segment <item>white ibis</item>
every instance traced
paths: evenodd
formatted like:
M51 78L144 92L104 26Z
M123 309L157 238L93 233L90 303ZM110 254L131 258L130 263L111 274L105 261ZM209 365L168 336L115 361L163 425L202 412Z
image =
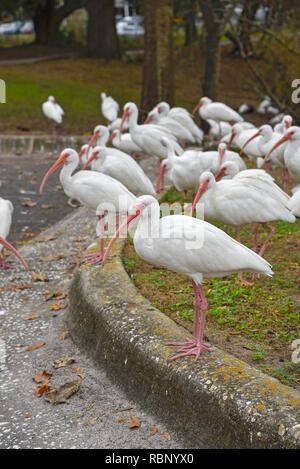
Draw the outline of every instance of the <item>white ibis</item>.
M290 176L293 180L296 185L300 184L300 127L296 126L291 126L282 138L271 148L267 154L264 159L264 163L268 160L273 152L279 147L287 142L284 152L284 162Z
M136 145L132 140L130 133L120 133L119 129L115 129L111 131L110 137L108 143L111 141L112 145L116 148L128 154L133 155L137 153L141 153L142 152L141 148Z
M222 121L224 122L228 122L232 124L244 121L243 117L237 112L227 105L223 103L219 102L213 102L210 98L206 97L202 97L198 103L195 107L192 112L193 116L198 110L201 118L205 120L211 119L219 124L219 142L221 138L221 128L219 123Z
M281 121L281 122L274 126L274 132L280 133L280 134L284 135L289 128L293 125L293 120L292 116L288 115L284 115Z
M143 124L147 124L151 122L155 124L161 125L162 127L166 127L176 138L180 143L184 144L195 144L196 141L193 135L189 129L185 127L179 122L168 115L162 115L157 107L147 114L149 115Z
M182 125L188 129L192 134L196 142L196 144L201 145L203 140L204 134L203 130L198 127L194 121L193 117L190 112L186 109L182 107L172 107L171 109L169 104L165 102L160 102L157 106L159 113L165 116L168 116L173 119L178 121Z
M252 128L244 129L241 124L234 124L232 128L231 136L228 143L228 150L234 142L234 145L241 149L242 149L246 142L247 144L247 148L244 152L250 160L253 168L256 165L254 160L260 156L260 152L259 152L256 139L249 142L249 139L257 133L258 129Z
M198 191L193 201L192 212L193 212L199 200L204 204L204 210L205 218L211 221L218 221L234 228L238 242L239 240L239 230L241 226L248 224L261 224L266 227L269 231L268 237L259 251L259 256L263 255L275 230L273 226L268 223L280 220L295 223L295 218L287 208L283 202L282 197L282 193L278 194L278 187L275 183L273 189L270 183L266 189L267 180L262 181L257 178L249 177L243 178L242 173L238 173L233 179L225 179L218 180L221 175L216 175L216 180L212 172L205 172L200 177L200 182ZM254 252L257 248L257 240L255 237Z
M280 139L283 135L273 130L270 125L262 125L259 129L242 147L242 151L246 152L247 145L255 139L258 138L257 143L257 150L260 154L260 158L264 157L268 152ZM284 160L284 152L286 144L284 145L281 146L272 152L272 157L271 159L275 166L278 166L282 168L283 175L284 189L287 193L289 189L289 176Z
M57 124L61 124L63 119L64 111L61 106L57 103L56 102L54 97L53 96L49 96L47 101L42 104L42 109L45 116L49 119L50 119L52 127L52 132L53 136L56 136L56 128Z
M161 137L166 137L172 140L175 152L179 155L183 153L183 151L176 139L169 131L161 126L150 124L138 125L138 109L135 103L128 102L130 103L125 104L120 129L120 133L122 130L123 123L127 118L129 123L129 129L133 142L137 144L145 153L151 156L155 156L159 158L159 170L160 168L160 160L167 158L167 149L161 142Z
M118 114L119 110L119 105L115 99L110 96L107 96L106 93L102 92L101 95L101 111L106 120L110 123L117 119Z
M291 211L295 217L300 218L300 190L294 193L294 194L290 199L287 205L287 206Z
M203 342L206 312L208 305L202 285L204 278L221 277L228 276L240 271L259 273L269 276L273 275L270 264L251 250L238 242L216 227L202 220L182 215L173 215L160 218L160 208L157 200L151 196L143 196L138 198L131 208L127 220L121 225L112 238L106 250L102 264L104 265L111 247L122 231L124 231L133 220L139 218L134 237L134 247L139 257L152 264L162 266L178 273L188 276L192 281L194 296L194 335L193 340L188 339L183 343L169 342L165 345L179 347L178 353L170 359L174 360L186 356L195 356L196 362L202 350L211 351L211 346ZM199 324L200 309L202 310L201 319Z
M115 179L105 174L90 170L88 171L83 170L79 171L73 175L73 173L78 166L79 162L79 156L75 150L67 148L63 151L58 159L47 172L42 181L40 188L40 193L42 193L45 184L49 176L58 169L62 167L59 178L65 192L70 197L80 202L84 205L99 213L101 210L116 214L128 211L129 207L135 202L136 198L124 185ZM92 255L88 257L89 262L96 263L101 261L103 254L103 246L100 242L100 253ZM104 223L104 218L101 214L101 223Z
M93 171L98 171L108 175L121 182L125 186L134 194L146 194L155 195L155 190L151 181L140 166L132 157L121 151L112 148L96 146L93 150L91 156L83 168L84 170L90 163Z
M12 216L14 208L12 203L8 200L0 197L0 270L11 269L15 268L11 266L6 262L6 258L4 252L4 248L9 250L18 257L18 258L23 264L26 270L28 270L28 265L20 254L6 239L9 234L12 221Z
M200 175L205 171L210 170L215 174L219 171L222 161L227 161L231 160L236 162L240 170L246 169L245 163L237 153L226 150L226 144L222 143L218 146L218 151L210 151L202 152L194 150L188 150L178 157L175 153L171 142L167 138L162 138L161 141L166 146L168 153L168 158L163 160L159 174L157 192L160 188L160 181L167 169L169 172L169 176L175 187L179 191L183 191L186 196L186 191L191 189L195 190L198 188Z

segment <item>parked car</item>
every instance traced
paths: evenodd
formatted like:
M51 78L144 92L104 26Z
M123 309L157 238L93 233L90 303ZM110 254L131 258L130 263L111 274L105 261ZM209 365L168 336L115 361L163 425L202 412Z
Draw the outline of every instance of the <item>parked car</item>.
M117 34L121 36L132 36L143 35L144 33L144 20L142 16L138 15L134 16L130 16L124 17L119 20L116 25Z
M19 34L20 28L22 27L23 23L20 21L16 21L14 22L6 23L2 23L0 26L0 34Z
M33 21L26 21L21 27L19 32L21 33L19 34L33 34L34 32L34 25Z

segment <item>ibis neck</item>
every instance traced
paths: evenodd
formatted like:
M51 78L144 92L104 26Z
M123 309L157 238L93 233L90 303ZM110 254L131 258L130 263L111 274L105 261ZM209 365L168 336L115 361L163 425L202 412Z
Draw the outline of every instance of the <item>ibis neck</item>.
M148 239L150 244L152 239L158 237L158 233L160 216L160 208L157 200L150 205L148 207L142 214L139 220L136 231L134 237L134 243L141 239L146 240Z

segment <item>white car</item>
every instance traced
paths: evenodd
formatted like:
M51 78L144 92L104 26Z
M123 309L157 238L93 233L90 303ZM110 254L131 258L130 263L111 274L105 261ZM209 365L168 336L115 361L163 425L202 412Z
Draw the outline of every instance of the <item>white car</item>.
M117 34L121 36L133 36L142 35L144 34L144 30L143 17L141 16L128 16L122 18L117 21L116 28Z

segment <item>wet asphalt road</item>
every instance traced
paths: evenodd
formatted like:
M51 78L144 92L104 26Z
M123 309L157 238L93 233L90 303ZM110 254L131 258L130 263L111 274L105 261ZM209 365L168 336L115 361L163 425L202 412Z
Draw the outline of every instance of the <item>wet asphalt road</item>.
M43 194L39 194L39 188L44 175L56 159L55 156L11 156L9 157L0 155L0 196L9 199L14 205L13 221L9 237L9 241L14 243L17 241L27 241L44 229L52 225L63 218L74 210L67 203L67 199L60 184L58 176L58 172L53 174L47 181Z

